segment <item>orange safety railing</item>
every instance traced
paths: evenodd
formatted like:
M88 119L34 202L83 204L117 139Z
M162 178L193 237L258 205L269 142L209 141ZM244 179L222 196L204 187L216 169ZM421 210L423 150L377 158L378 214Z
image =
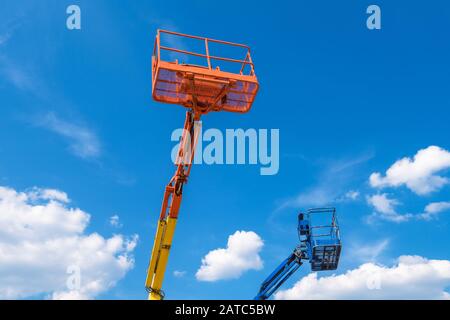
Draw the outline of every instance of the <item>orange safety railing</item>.
M166 30L158 30L157 35L155 41L155 45L153 55L159 60L161 56L161 50L163 50L188 55L205 58L207 63L208 69L212 70L213 68L211 62L211 60L225 61L229 62L242 64L239 74L243 75L243 72L246 65L250 65L250 71L248 75L255 76L254 65L251 58L250 49L247 45L230 42L203 37L184 34ZM204 42L205 46L205 53L194 52L171 47L161 45L161 34L166 34L179 37L192 39L196 39ZM246 49L246 52L244 60L237 59L218 56L210 55L209 44L210 42L215 43Z

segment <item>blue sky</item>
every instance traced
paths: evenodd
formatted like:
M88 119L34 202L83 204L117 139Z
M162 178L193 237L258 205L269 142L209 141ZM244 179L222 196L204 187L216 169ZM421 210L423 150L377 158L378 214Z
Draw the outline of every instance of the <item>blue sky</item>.
M383 175L398 159L413 158L419 150L438 145L444 157L449 149L449 106L450 5L443 1L417 5L407 1L376 1L382 12L382 30L367 30L366 25L368 1L289 1L282 3L265 2L159 1L6 1L0 10L0 185L20 192L35 187L62 190L71 198L70 207L79 208L91 215L85 234L98 233L106 238L121 234L128 238L137 233L139 239L133 253L134 265L114 286L98 294L95 298L116 299L141 299L146 297L144 281L164 188L175 169L169 157L174 144L170 139L171 132L184 124L184 110L179 106L156 103L151 98L151 56L156 29L160 28L247 44L251 47L260 89L251 112L243 115L222 113L208 114L203 119L203 128L276 128L280 130L280 169L277 175L261 176L257 165L195 165L186 188L164 284L167 299L253 298L262 281L297 244L296 217L300 209L327 204L337 206L344 247L342 260L337 273L344 273L368 261L392 267L400 255L417 255L428 259L449 260L449 211L429 220L412 218L400 223L372 216L376 210L367 200L374 195L397 201L384 212L419 215L429 203L450 201L449 186L444 184L432 192L420 195L403 183L396 184L387 179L383 188L371 185L369 178L374 171ZM210 282L197 281L195 275L208 251L226 247L227 238L238 230L253 231L265 241L260 253L264 268L244 272L240 278ZM71 4L80 5L83 29L70 31L66 27L66 7ZM288 288L311 271L306 264L284 287ZM445 162L434 172L442 178L450 176ZM120 217L120 228L111 226L109 220L114 214ZM350 190L359 193L355 200L345 196ZM48 290L28 297L43 298ZM173 276L174 270L186 272L182 277Z

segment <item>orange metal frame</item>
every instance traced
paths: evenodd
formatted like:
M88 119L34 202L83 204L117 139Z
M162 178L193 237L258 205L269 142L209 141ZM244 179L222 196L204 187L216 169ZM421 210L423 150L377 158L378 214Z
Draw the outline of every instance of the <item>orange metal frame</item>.
M154 100L162 102L182 105L188 109L181 139L176 163L177 167L175 174L166 186L156 234L146 280L146 287L149 293L149 299L159 300L164 298L164 294L161 289L170 249L181 203L183 187L189 176L201 125L200 119L201 115L214 111L225 111L243 113L249 111L255 98L259 86L248 46L229 42L182 34L158 29L152 61L152 93ZM161 45L161 33L175 36L203 41L205 46L205 53L197 53ZM245 60L210 55L209 45L212 41L223 45L244 48L246 51ZM193 65L171 61L163 61L161 57L161 50L205 58L206 66ZM220 63L213 62L221 61L242 65L238 73L221 70ZM246 66L250 67L249 72L245 73Z
M158 30L152 59L153 97L156 101L181 105L193 109L198 113L203 114L213 111L224 111L245 113L249 111L257 93L259 86L254 69L249 47L245 45L202 37L194 36L163 30ZM161 44L161 34L204 42L205 53L194 52L166 46ZM210 55L209 43L216 43L226 46L243 48L246 52L244 60ZM186 57L193 56L205 59L205 65L195 65L180 63L176 60L170 62L161 60L161 51L166 51L179 54ZM223 62L240 65L240 73L235 73L224 70ZM246 68L250 70L245 72Z

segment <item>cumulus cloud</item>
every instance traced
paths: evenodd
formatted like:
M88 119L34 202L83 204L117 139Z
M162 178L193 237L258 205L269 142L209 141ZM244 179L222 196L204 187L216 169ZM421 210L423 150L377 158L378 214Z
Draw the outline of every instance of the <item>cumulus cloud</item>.
M384 194L378 194L367 197L367 201L369 205L373 206L375 210L374 214L370 218L378 217L384 220L395 222L404 222L409 220L412 215L408 214L401 214L397 213L395 207L400 204L396 199L389 198L387 194L383 193Z
M186 271L183 271L175 270L173 273L174 276L178 278L184 277L186 275Z
M399 223L408 221L413 219L418 220L427 220L427 221L438 218L440 213L450 210L450 201L434 202L429 203L424 209L422 213L417 213L413 214L411 213L401 214L396 211L396 206L400 204L396 199L392 199L385 193L374 195L366 197L367 203L374 208L374 213L368 217L367 221L370 223L374 221L374 219L380 219Z
M380 194L371 196L367 198L368 203L372 205L377 211L386 214L394 214L396 213L394 208L398 203L398 201L394 199L389 199L386 193L383 194Z
M93 159L99 157L101 153L101 147L100 142L96 134L89 128L85 126L67 121L60 118L53 113L48 113L37 121L36 124L58 134L66 139L69 143L69 150L75 155L84 159Z
M356 200L359 196L360 195L359 191L351 190L347 192L344 196L345 199Z
M46 200L52 200L64 203L69 203L70 201L67 194L64 192L54 189L46 189L36 188L37 187L33 188L31 192L28 192L28 197L29 195L30 200L37 200L41 199Z
M359 191L353 190L349 190L341 196L337 197L334 201L336 203L343 203L356 201L360 198L361 194Z
M311 273L300 280L290 289L282 290L275 294L275 299L359 299L450 299L450 294L446 289L450 284L450 260L431 260L418 256L400 256L395 265L389 267L372 263L366 263L353 270L349 270L344 274L318 278L317 273Z
M378 172L372 173L369 179L370 185L377 188L392 187L398 187L404 185L414 192L419 195L425 195L440 189L449 182L448 178L438 175L438 173L450 168L450 152L437 146L430 146L426 148L419 150L416 154L413 159L406 157L395 162L386 172L384 176Z
M440 213L445 211L450 210L450 202L432 202L425 207L424 213L423 213L419 215L419 219L430 220L437 217Z
M127 238L122 235L115 235L107 239L96 233L87 233L86 229L89 223L90 215L80 209L68 207L69 197L60 190L34 188L26 192L18 192L12 188L0 186L0 299L26 298L40 295L48 298L61 299L77 298L87 299L94 298L115 285L133 267L134 261L132 254L137 242L137 236ZM79 286L75 288L67 285L72 276L79 276ZM78 270L78 274L73 274L72 269Z
M116 214L112 216L111 216L109 220L110 225L116 228L120 228L123 226L120 222L120 219L118 215Z
M196 274L197 281L215 281L225 279L235 279L240 277L245 271L252 270L259 270L263 267L263 263L259 253L263 246L263 241L255 232L237 231L228 237L227 248L221 248L210 251L202 260L202 264Z

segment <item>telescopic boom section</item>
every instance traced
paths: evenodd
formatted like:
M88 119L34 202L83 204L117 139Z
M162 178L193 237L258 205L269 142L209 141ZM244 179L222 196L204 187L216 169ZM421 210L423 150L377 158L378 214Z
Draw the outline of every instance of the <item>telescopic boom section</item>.
M296 249L288 258L284 260L262 284L259 291L254 300L265 300L269 298L287 279L299 269L302 264L302 256L301 251Z
M166 187L156 233L146 280L146 288L149 293L149 300L162 300L165 296L161 289L167 263L178 216L178 214L182 198L183 187L187 180L190 172L201 124L199 120L200 116L189 110L186 114L186 118L182 137L179 145L179 149L176 163L177 167L176 172Z

